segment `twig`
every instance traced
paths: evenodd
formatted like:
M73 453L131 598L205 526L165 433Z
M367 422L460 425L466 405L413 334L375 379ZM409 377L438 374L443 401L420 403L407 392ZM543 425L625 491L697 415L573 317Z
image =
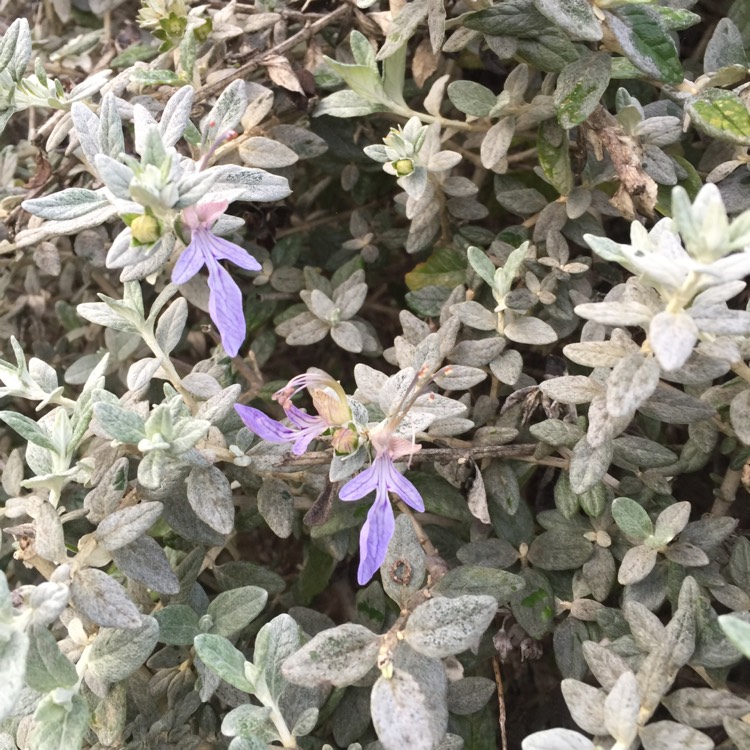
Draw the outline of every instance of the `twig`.
M298 32L269 50L262 52L254 51L250 53L251 58L225 77L205 86L195 93L194 103L199 103L223 91L231 82L242 78L255 70L263 64L263 60L269 57L282 54L290 50L298 44L309 39L315 34L349 12L350 8L349 3L342 3L338 8L306 26Z
M492 658L493 671L497 688L499 715L499 724L501 736L502 750L507 750L506 713L506 709L504 697L504 690L499 660L497 656Z
M533 444L520 444L516 445L487 446L423 449L413 454L410 460L414 464L428 461L443 463L454 460L476 460L489 457L516 459L532 456L537 446ZM331 459L331 451L317 451L298 456L291 455L284 456L279 463L283 468L303 468L309 466L329 463Z
M736 494L739 488L742 476L742 471L729 468L726 472L719 488L716 493L714 502L711 509L711 515L715 517L726 516L730 507L736 498Z

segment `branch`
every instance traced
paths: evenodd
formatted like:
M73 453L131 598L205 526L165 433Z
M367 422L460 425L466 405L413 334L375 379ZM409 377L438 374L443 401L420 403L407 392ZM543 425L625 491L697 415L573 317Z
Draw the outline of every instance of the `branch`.
M464 460L488 458L502 458L513 459L531 456L537 448L536 444L519 444L513 445L486 446L424 449L414 453L409 463L433 462L446 463L453 460ZM286 468L303 468L309 466L330 463L332 456L331 451L317 451L298 456L289 454L280 459L280 466Z
M261 66L266 58L285 53L300 43L309 40L312 36L344 15L349 12L350 7L348 3L342 3L338 8L306 26L298 32L265 52L253 51L249 60L241 65L227 76L203 87L196 94L193 103L197 104L221 92L233 81L244 77Z

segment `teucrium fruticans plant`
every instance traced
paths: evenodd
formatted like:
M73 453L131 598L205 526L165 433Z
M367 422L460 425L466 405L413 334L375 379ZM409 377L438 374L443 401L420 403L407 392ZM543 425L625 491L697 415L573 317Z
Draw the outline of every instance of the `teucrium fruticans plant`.
M22 7L0 41L0 211L8 224L0 244L0 399L0 558L0 745L32 750L151 747L421 749L699 748L747 746L749 704L738 686L750 628L750 547L733 512L750 488L750 319L745 278L750 272L747 79L750 18L745 0L710 7L687 0L505 0L478 4L367 0L309 7L290 2L199 5L148 0L139 11L113 0L90 0L86 10L55 1L27 19ZM576 730L544 711L558 683Z

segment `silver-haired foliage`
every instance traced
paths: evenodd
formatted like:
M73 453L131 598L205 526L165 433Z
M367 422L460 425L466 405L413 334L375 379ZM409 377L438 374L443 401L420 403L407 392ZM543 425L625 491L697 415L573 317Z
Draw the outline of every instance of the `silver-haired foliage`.
M125 749L502 750L747 750L750 746L750 543L746 534L750 479L750 0L640 0L258 0L192 4L186 0L0 1L0 258L0 748L27 750Z

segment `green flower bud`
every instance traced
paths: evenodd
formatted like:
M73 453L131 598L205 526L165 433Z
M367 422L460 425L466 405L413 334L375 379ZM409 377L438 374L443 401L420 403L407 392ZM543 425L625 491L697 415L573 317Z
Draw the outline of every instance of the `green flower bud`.
M395 170L400 177L406 176L410 174L414 171L413 161L408 158L402 158L392 163L392 165Z
M133 219L130 225L132 237L137 243L145 245L154 243L161 237L161 227L159 221L154 217L148 214L142 214Z

